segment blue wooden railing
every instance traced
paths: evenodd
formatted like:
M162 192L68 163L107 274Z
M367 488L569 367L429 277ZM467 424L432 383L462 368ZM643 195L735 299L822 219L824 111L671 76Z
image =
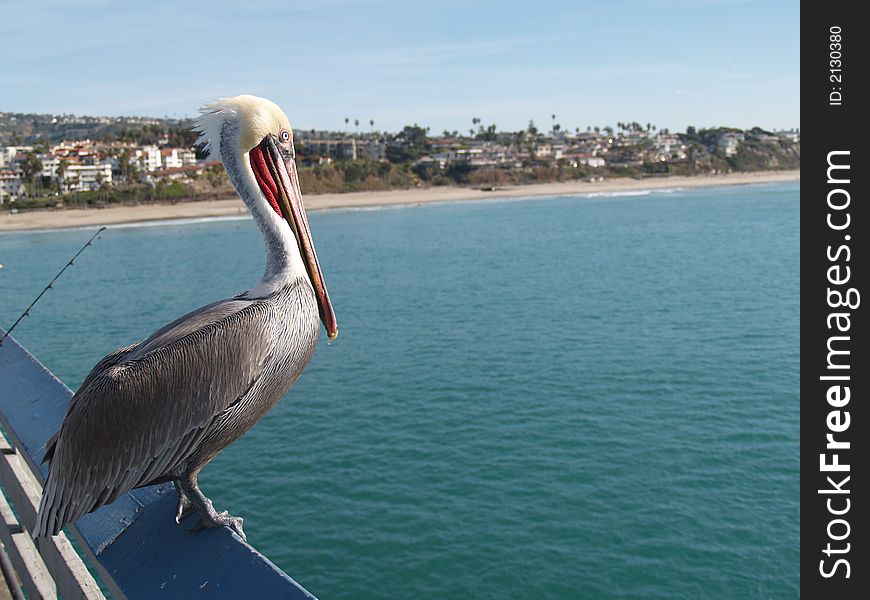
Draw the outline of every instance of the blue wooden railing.
M132 491L113 503L83 517L68 529L112 596L120 598L270 598L309 599L313 596L256 550L225 527L191 533L187 521L180 527L174 520L176 497L173 486L166 484ZM45 443L61 423L72 392L9 335L0 347L0 424L10 442L42 484L47 473L46 465L40 464ZM23 526L28 527L26 511L18 510Z

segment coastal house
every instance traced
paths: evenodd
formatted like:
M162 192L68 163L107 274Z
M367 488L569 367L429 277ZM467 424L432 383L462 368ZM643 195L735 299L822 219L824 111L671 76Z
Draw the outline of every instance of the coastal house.
M337 160L358 160L358 147L356 139L338 138L317 139L309 137L306 137L299 140L299 150L309 154L323 156L327 156Z
M8 204L9 202L13 202L25 196L26 194L21 173L17 171L9 170L0 170L0 205Z
M63 187L64 191L93 191L99 189L102 184L112 185L112 165L109 161L95 164L73 164L68 166L63 173Z
M631 146L644 145L650 139L646 131L638 131L637 132L623 133L617 138L616 143L619 146Z
M554 155L553 148L553 144L546 142L536 143L534 147L534 153L535 157L540 158L550 158Z
M174 169L187 166L196 165L196 156L194 150L187 148L163 148L160 150L162 166L162 170Z
M65 158L87 162L96 158L96 148L94 143L89 138L84 140L70 141L65 140L50 147L50 154Z
M742 133L727 131L720 134L717 140L717 147L723 150L726 156L732 156L736 154L740 143L744 141L745 137Z
M574 167L583 165L595 168L605 167L606 162L603 157L593 155L592 153L567 153L562 157L565 159Z
M800 129L795 130L786 130L775 132L775 135L782 141L794 143L800 143Z
M659 133L654 139L654 147L657 154L657 158L667 160L675 159L680 160L686 158L687 145L677 135L668 133Z
M33 146L8 146L0 148L0 168L9 168L15 160L17 155L26 153L34 150Z
M157 171L145 172L140 174L139 182L153 187L162 181L170 181L179 180L186 183L192 183L199 177L205 174L209 168L218 166L222 167L221 161L198 161L197 163L174 167L161 169Z
M160 150L161 156L161 163L164 170L179 168L183 166L183 163L177 148L164 148Z
M133 158L138 164L140 169L144 171L156 171L162 168L161 151L157 146L143 146L133 151Z
M60 163L63 158L54 154L41 154L37 156L42 164L43 167L41 175L44 178L48 178L54 180L57 176Z

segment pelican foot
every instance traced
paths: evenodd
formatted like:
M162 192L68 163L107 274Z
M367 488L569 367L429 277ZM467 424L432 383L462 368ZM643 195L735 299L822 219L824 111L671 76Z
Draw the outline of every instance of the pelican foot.
M183 494L179 495L175 520L179 524L188 516L196 511L194 504Z
M246 541L246 536L243 530L243 518L231 516L226 510L220 513L212 511L211 514L201 514L199 519L195 526L190 531L195 532L208 528L212 528L226 526L235 532L242 540Z
M195 475L189 475L180 479L176 487L182 491L182 496L186 496L193 507L199 514L199 519L196 525L190 531L195 532L205 529L226 526L235 532L242 540L246 541L246 537L243 531L243 519L231 515L226 511L220 513L216 512L211 501L201 491L197 483ZM180 499L179 504L184 503Z
M175 521L179 523L192 513L196 511L196 507L185 494L180 483L176 480L174 483L176 491L178 496L178 500Z

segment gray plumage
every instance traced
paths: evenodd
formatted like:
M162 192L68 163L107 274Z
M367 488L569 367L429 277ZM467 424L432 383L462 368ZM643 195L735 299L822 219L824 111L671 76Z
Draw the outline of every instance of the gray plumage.
M243 538L242 519L216 511L198 487L197 474L214 456L253 426L286 392L302 372L315 350L321 320L331 340L338 335L337 325L314 248L299 189L289 120L276 104L250 95L218 100L204 108L198 127L212 151L218 149L229 178L263 235L266 248L266 271L256 285L244 294L203 307L163 327L146 340L107 355L94 368L73 397L59 432L47 442L45 457L50 467L32 536L56 535L65 525L138 487L172 480L179 496L177 522L195 509L201 517L197 527L229 526Z
M96 365L72 399L60 430L47 444L45 457L51 464L33 536L56 535L62 527L137 487L170 480L195 483L199 472L217 453L247 431L283 396L300 375L313 354L319 334L318 308L310 282L300 277L267 298L248 300L242 296L211 304L171 322L144 341L110 353Z

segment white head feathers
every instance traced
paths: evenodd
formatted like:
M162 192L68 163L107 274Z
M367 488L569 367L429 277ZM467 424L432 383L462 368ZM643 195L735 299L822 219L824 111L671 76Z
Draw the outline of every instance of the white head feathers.
M252 95L241 95L233 97L217 99L213 102L203 105L200 109L201 116L196 120L193 129L199 133L198 143L206 145L211 160L221 160L220 151L221 133L225 124L229 121L234 121L238 128L238 138L241 151L246 152L252 149L269 133L276 135L283 129L291 130L289 120L283 111L272 101Z

